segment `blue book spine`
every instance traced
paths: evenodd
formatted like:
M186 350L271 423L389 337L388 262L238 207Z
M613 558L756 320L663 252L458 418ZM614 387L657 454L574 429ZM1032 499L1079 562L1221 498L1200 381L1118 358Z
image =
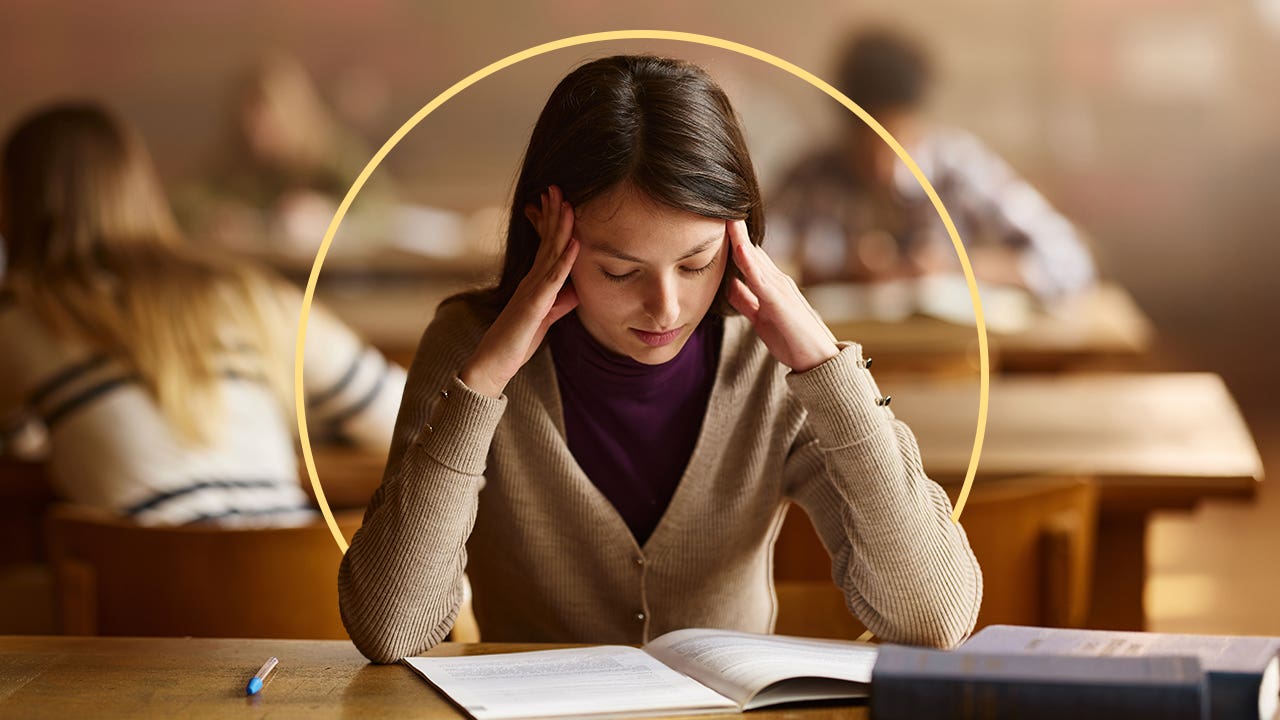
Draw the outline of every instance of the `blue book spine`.
M1206 720L1210 695L1198 659L1191 657L1107 657L995 655L883 645L872 675L870 713L873 720L901 720L924 718L967 720L1012 720L1016 719L1059 720L1086 718L1093 720L1143 720L1150 717L1165 720Z

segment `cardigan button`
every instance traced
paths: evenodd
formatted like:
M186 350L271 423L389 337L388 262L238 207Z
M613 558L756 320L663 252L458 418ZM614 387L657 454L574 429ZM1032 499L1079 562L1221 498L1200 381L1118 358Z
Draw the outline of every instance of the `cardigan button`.
M883 396L885 397L878 398L876 402L878 406L886 407L891 403L892 396Z
M861 362L861 366L865 369L870 369L872 365L873 358L868 357Z
M638 622L644 622L646 618L645 612L639 611L635 613L635 620Z
M641 566L645 565L645 560L643 556L638 556L634 559L637 566Z
M446 389L442 389L441 388L440 393L441 398L448 398L449 396L449 391Z

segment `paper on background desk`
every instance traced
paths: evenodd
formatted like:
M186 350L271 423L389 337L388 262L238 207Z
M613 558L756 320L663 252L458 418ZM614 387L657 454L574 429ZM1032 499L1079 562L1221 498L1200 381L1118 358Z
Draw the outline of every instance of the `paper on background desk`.
M805 289L804 293L818 313L828 322L873 322L896 323L915 315L923 315L959 325L971 326L975 324L974 307L967 283L962 275L937 275L924 277L867 283L845 283L816 285ZM990 330L1009 334L1030 326L1036 311L1035 300L1026 292L1016 288L979 284L985 322Z

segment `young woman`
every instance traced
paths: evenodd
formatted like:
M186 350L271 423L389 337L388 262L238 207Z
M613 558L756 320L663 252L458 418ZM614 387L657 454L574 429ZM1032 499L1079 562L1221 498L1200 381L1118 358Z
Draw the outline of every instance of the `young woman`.
M0 230L9 256L0 307L0 418L28 417L47 428L51 480L61 497L150 524L219 523L285 524L315 518L297 475L292 396L293 342L301 299L299 291L258 271L185 244L176 229L147 154L137 135L97 104L68 104L45 109L22 121L5 143L0 181ZM312 313L304 381L313 394L311 423L373 448L386 449L405 375L322 310Z
M769 632L777 614L771 579L773 544L789 501L806 509L831 553L833 577L846 593L849 608L878 636L893 641L951 647L972 631L981 597L981 573L943 490L924 475L913 436L882 400L856 342L837 342L795 287L758 246L764 231L759 191L742 133L727 98L703 70L682 62L649 56L617 56L581 65L556 86L534 129L513 198L504 270L496 288L444 302L426 331L410 374L384 479L341 566L339 582L343 618L358 649L380 663L423 651L445 638L459 609L464 570L474 589L474 608L483 636L490 641L640 643L675 628L702 626Z

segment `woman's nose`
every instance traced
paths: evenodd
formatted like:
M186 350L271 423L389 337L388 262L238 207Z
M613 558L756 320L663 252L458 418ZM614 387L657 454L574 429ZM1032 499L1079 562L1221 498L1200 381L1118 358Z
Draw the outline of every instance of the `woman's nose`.
M656 277L646 290L644 309L646 313L653 321L656 326L653 330L664 330L671 329L677 321L680 315L676 281L675 277Z

